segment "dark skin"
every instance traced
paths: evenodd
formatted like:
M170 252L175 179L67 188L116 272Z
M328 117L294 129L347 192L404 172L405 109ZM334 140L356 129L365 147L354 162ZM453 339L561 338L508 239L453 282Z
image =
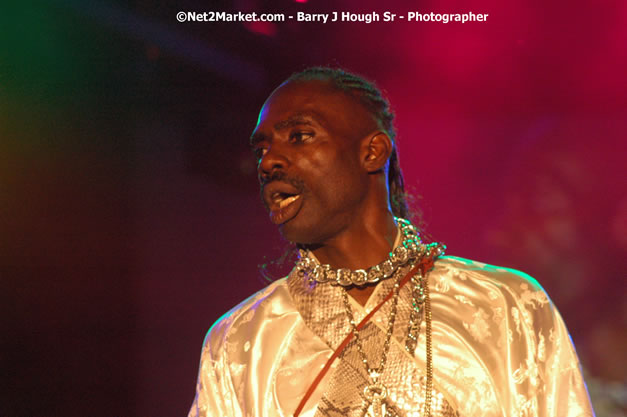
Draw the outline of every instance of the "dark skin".
M287 83L276 89L268 99L261 110L257 125L251 137L251 144L258 157L258 172L262 188L262 196L271 218L285 238L311 250L321 263L330 265L334 268L366 269L386 259L396 238L397 230L389 205L385 170L392 148L392 143L363 105L356 99L332 87L328 81L313 80ZM375 286L363 288L351 288L348 293L362 305L366 303Z

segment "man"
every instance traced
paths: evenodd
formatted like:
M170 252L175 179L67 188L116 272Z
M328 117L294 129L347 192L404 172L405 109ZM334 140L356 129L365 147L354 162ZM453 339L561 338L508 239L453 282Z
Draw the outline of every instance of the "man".
M297 245L301 257L288 277L277 281L234 308L210 329L203 346L196 397L189 416L519 416L593 416L577 357L561 317L537 282L523 273L443 255L443 245L422 245L415 229L406 219L407 211L389 104L374 86L363 78L335 69L311 68L289 78L271 94L262 109L250 142L256 154L263 201L283 236Z

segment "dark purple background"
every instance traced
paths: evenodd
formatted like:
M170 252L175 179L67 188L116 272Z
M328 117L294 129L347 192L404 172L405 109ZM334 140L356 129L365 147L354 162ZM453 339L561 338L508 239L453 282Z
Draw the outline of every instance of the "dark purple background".
M246 143L264 99L283 78L309 65L338 64L372 78L386 90L397 113L398 140L405 177L430 236L449 245L447 253L524 270L542 282L565 318L584 365L599 417L625 407L626 331L625 263L627 248L626 141L627 3L480 2L347 1L340 9L328 0L300 4L288 1L179 2L175 7L156 0L79 2L70 0L9 8L0 19L0 177L1 379L0 416L185 416L193 399L200 349L205 331L223 313L264 285L257 265L279 257L286 245L267 219L258 197L254 163ZM487 23L365 23L305 24L176 23L175 14L179 11L329 12L342 11L490 13ZM622 381L611 395L609 382Z

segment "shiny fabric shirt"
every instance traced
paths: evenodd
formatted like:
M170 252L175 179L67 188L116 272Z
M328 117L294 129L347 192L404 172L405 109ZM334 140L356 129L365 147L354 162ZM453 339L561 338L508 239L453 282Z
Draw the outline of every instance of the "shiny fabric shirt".
M530 416L547 417L594 416L575 351L562 319L547 295L534 279L520 272L453 257L441 257L427 276L431 294L434 383L432 416ZM246 300L225 315L212 326L203 344L196 396L188 417L231 416L271 417L291 416L313 380L337 346L351 330L341 298L341 288L325 284L311 284L293 271L289 277L277 281ZM387 401L394 415L410 417L421 416L424 402L425 356L425 326L422 322L417 348L412 356L405 350L406 322L411 306L411 289L406 285L400 292L399 307L387 366L380 379L388 389ZM349 344L344 354L337 360L306 404L301 416L363 416L365 411L362 391L368 381L353 344ZM378 363L389 316L389 301L363 330L363 344L371 363ZM387 295L393 285L392 279L378 285L364 307L349 297L356 321L360 320Z

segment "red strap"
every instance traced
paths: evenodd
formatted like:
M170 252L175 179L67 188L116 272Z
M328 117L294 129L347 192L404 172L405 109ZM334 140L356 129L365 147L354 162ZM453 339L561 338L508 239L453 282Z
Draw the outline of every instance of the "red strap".
M301 400L293 416L298 417L307 402L335 360L341 353L351 340L353 337L353 332L349 332L347 336L333 353L312 383L304 396ZM429 256L426 256L422 258L421 262L406 274L399 283L401 289L419 270L424 274L433 265L433 257ZM360 323L355 327L360 331L382 306L384 304L393 297L394 291L393 289L387 295L370 313L366 315Z

